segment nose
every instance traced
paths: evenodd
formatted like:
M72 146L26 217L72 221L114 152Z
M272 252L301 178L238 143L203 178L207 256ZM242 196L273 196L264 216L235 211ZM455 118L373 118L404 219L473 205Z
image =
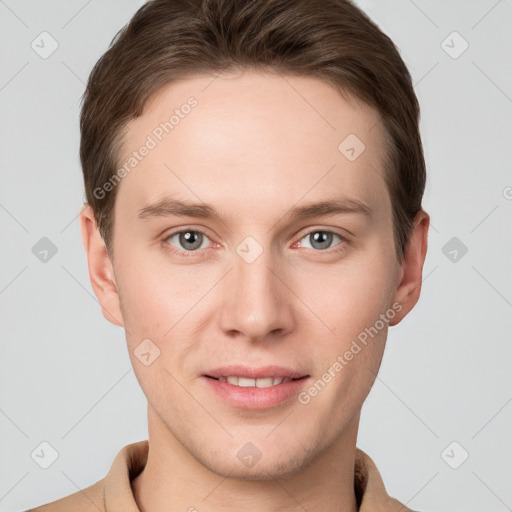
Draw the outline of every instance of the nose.
M249 263L235 253L233 260L233 269L226 277L222 290L224 298L220 315L220 325L224 333L232 337L239 337L250 342L254 342L282 337L293 330L296 322L294 308L293 294L290 290L286 271L274 261L268 251L264 251L256 260Z

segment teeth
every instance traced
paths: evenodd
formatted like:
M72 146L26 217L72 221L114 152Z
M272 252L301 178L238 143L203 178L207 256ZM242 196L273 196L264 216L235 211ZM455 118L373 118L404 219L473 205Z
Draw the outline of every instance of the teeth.
M236 380L238 380L238 386L243 387L255 387L256 383L255 379L245 378L240 377Z
M259 388L265 388L270 387L275 384L273 382L274 379L270 377L271 378L260 378L255 380L255 386ZM278 381L281 379L276 379L276 381ZM276 382L276 384L279 384L280 382Z
M255 379L240 377L233 376L223 377L224 376L217 378L221 382L226 382L236 386L243 387L250 387L265 388L269 387L283 383L289 382L294 379L288 378L271 378L273 377Z

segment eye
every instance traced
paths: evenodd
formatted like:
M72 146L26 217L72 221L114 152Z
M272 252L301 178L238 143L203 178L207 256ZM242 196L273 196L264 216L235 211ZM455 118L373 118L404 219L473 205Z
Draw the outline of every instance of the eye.
M309 233L301 239L299 243L301 247L305 247L304 246L304 240L311 245L308 247L317 250L322 251L330 248L333 241L336 236L341 242L344 242L344 238L340 235L334 232L325 230L317 230ZM335 248L338 245L345 245L342 243L341 244L336 244Z
M177 231L165 237L164 241L167 246L166 248L181 256L190 256L201 252L208 247L208 242L211 242L207 235L197 230L188 229ZM333 241L337 238L340 242L334 245L335 250L341 250L345 248L346 242L344 237L332 231L326 230L314 230L302 237L298 243L302 247L310 248L319 251L325 251L331 248Z
M173 233L166 237L164 241L169 243L169 245L177 248L173 251L181 255L188 255L192 252L201 252L200 250L208 246L209 238L203 233L199 231L189 229L191 230L184 230Z

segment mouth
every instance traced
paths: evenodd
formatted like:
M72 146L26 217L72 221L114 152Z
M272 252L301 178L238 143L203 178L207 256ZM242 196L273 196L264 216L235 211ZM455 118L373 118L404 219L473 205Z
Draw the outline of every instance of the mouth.
M202 376L209 389L228 404L236 408L261 410L266 409L271 409L293 403L293 399L307 384L310 379L310 375L298 370L274 365L263 367L251 367L244 365L232 365L208 371Z
M293 368L274 365L269 365L262 367L255 367L244 365L230 365L209 370L204 376L215 379L221 382L226 382L233 385L243 387L254 387L265 388L303 378L310 376L306 373Z
M285 383L306 378L310 376L305 374L305 376L296 378L284 377L275 377L251 378L236 376L226 376L214 377L206 374L205 377L240 387L246 387L267 388L279 385Z

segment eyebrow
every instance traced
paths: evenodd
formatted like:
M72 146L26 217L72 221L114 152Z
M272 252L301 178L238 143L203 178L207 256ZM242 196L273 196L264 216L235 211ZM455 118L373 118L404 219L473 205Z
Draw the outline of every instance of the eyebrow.
M373 216L373 210L361 200L354 198L343 197L335 200L329 200L311 203L300 206L295 206L288 211L284 216L282 220L300 220L320 216L342 214L361 214L371 219ZM184 216L209 219L220 218L220 216L215 208L205 203L192 203L170 198L163 198L155 203L147 206L139 210L138 218L143 219L174 216Z

